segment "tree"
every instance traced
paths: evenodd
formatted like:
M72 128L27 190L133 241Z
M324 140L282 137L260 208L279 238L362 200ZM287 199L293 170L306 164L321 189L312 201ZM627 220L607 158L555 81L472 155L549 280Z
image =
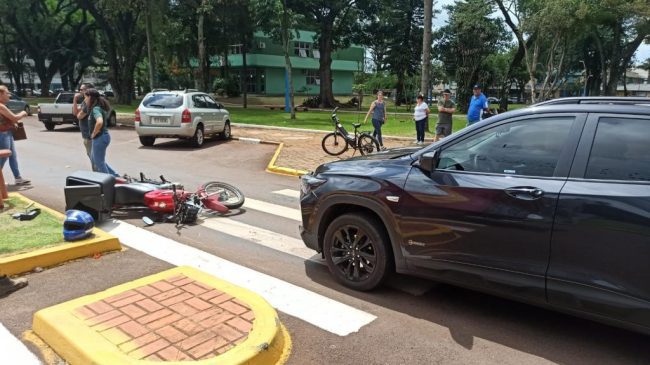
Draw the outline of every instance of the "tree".
M331 65L332 61L332 55L337 49L349 47L353 38L360 32L359 17L360 13L357 0L287 0L286 3L289 8L305 17L305 23L315 25L316 36L315 40L318 44L320 55L319 63L320 91L320 108L332 107L335 102L333 94Z
M23 87L21 79L25 69L25 60L26 54L24 50L16 39L16 35L14 34L12 29L0 21L0 44L2 47L2 52L0 55L0 59L6 66L8 70L8 74L10 81L18 91L22 95Z
M430 54L432 42L432 29L433 7L433 0L424 0L424 28L422 48L422 59L421 82L420 92L426 96L428 95L431 63L431 58Z
M288 78L291 114L291 119L296 119L294 95L294 89L292 77L292 67L290 57L290 44L291 40L298 36L296 29L299 23L303 19L301 15L297 14L291 9L286 6L286 1L282 0L257 0L254 5L257 16L256 22L260 28L274 40L282 45L285 62L285 72Z
M450 15L447 24L439 30L434 48L444 65L446 73L454 78L457 84L457 101L460 111L466 111L471 92L471 86L479 81L479 71L489 55L497 53L506 45L507 34L501 21L491 17L493 12L492 4L487 0L467 0L458 2L452 6L447 6L446 9Z
M88 11L94 18L100 30L101 47L105 50L109 69L108 79L115 93L118 104L130 105L133 99L134 87L134 72L137 64L142 56L146 40L146 33L142 26L145 9L144 0L78 0L82 7Z
M87 15L74 0L25 0L11 3L7 1L0 2L0 22L6 23L14 30L13 34L28 55L34 62L34 68L41 81L41 92L47 96L52 78L77 51L79 45L86 41L90 27Z

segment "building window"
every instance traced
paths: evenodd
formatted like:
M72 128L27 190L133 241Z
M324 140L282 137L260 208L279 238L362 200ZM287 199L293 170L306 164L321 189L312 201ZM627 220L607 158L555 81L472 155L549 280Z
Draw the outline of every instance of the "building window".
M303 70L303 72L306 78L306 84L309 85L320 85L319 71L317 70Z
M308 57L309 55L309 51L311 47L311 43L305 42L295 42L295 47L294 52L296 56L303 57Z
M258 44L258 48L261 49L265 49L266 47L266 43L263 41L259 41Z
M230 45L229 48L230 54L242 54L242 44L238 44L234 45Z
M256 93L257 91L257 69L248 69L248 76L247 74L243 81L244 87L246 87L246 91L249 93Z

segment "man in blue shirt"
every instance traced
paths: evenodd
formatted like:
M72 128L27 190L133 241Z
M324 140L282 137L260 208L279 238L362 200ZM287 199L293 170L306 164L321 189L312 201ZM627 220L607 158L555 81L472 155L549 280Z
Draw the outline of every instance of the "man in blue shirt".
M483 111L488 111L489 104L485 95L481 91L481 86L477 83L473 88L473 95L470 100L467 117L467 126L469 126L480 121Z

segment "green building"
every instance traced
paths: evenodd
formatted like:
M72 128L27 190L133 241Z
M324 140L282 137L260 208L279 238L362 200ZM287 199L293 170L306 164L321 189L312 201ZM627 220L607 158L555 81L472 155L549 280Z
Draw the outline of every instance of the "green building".
M254 39L251 50L247 54L247 63L248 75L244 79L248 93L266 95L284 95L285 89L285 60L281 44L272 40L267 34L257 31L254 35ZM319 56L318 45L313 39L316 33L308 31L299 31L299 37L291 40L291 46L293 53L291 57L293 85L296 94L311 95L318 95L320 90L319 65ZM332 54L332 86L334 95L352 95L353 73L362 69L365 49L354 45L348 48L339 50ZM234 71L242 71L243 58L241 53L241 45L232 45L228 59L229 66Z

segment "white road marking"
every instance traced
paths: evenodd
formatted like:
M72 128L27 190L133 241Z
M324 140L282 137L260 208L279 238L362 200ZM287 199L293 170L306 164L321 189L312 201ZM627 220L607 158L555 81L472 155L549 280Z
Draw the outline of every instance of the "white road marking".
M285 253L307 260L311 260L320 262L317 252L306 247L302 240L280 234L261 228L249 225L229 218L218 217L204 219L201 225L219 232L243 239Z
M102 224L103 229L117 236L123 244L143 252L151 256L178 266L190 266L255 292L265 298L272 306L281 311L310 323L320 328L340 336L345 336L358 330L378 318L373 315L295 285L226 260L208 253L145 230L124 222L115 221Z
M8 364L23 365L40 365L41 363L37 357L17 338L12 335L4 326L1 322L0 324L0 347L2 350L2 357L6 360Z
M264 212L300 222L302 221L301 213L299 209L285 207L285 206L269 203L262 201L249 198L246 198L244 205L244 208L247 208Z
M274 191L273 194L283 195L286 196L294 198L299 198L300 196L300 191L298 190L288 189L284 189L282 190Z

